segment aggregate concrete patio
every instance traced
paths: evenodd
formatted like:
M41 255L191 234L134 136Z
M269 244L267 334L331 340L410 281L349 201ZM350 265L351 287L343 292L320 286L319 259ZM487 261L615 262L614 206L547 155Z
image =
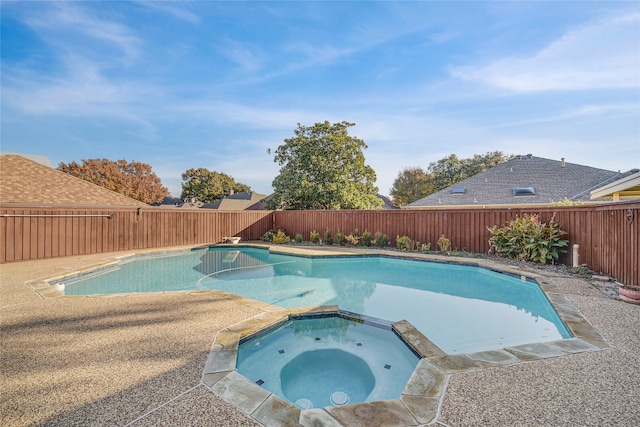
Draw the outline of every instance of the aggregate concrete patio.
M0 320L2 339L0 349L0 424L4 426L58 426L83 425L136 426L251 426L261 424L207 385L217 383L203 373L218 333L250 319L273 311L264 304L213 291L135 294L106 297L67 297L44 299L27 284L108 261L124 252L6 264L0 265ZM473 425L616 425L631 426L640 424L640 307L610 298L582 279L535 270L564 295L605 341L604 348L524 361L464 369L442 365L446 373L439 399L428 402L435 416L428 425L454 426ZM420 424L405 417L407 404L399 401L384 401L375 409L377 425L397 426ZM364 421L370 406L363 406L360 420L338 415L328 419L324 413L306 411L299 422L305 425L373 425ZM279 425L298 425L286 419ZM266 425L278 425L272 417Z

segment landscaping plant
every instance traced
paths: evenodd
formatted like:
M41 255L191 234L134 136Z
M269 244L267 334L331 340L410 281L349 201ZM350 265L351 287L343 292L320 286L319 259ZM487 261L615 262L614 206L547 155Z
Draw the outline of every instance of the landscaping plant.
M351 234L346 237L346 240L349 245L354 246L358 246L359 243L361 238L360 236L355 234L355 231L354 234Z
M318 244L320 240L320 234L315 230L314 230L310 232L310 241L315 244Z
M331 231L327 228L325 232L324 239L326 245L333 245L334 241Z
M553 263L557 260L560 253L566 252L565 248L568 244L568 240L560 238L567 233L560 229L554 214L549 223L542 223L536 214L529 214L516 218L503 227L487 227L492 236L489 240L490 248L498 255L512 259L537 262L543 264L549 261Z
M437 243L440 252L449 252L451 248L451 243L449 239L445 237L444 233L438 240Z
M409 236L403 235L405 236L397 236L396 241L397 248L404 252L408 252L407 251L411 252L415 250L416 250L419 245L419 242L412 240Z
M363 246L368 247L370 247L372 243L372 235L366 228L362 235L362 242Z
M387 235L381 232L376 232L375 239L375 245L378 247L382 248L387 246L389 242L389 239Z

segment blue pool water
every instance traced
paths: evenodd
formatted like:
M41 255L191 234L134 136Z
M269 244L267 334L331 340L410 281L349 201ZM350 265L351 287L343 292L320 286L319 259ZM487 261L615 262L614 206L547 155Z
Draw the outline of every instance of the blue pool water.
M529 281L477 267L382 257L313 258L276 254L258 248L210 248L174 254L142 258L65 281L65 295L76 295L208 289L216 289L283 307L338 305L340 309L391 321L407 320L447 353L465 353L535 342L542 342L568 338L570 334L537 284Z
M339 317L332 317L291 320L272 330L240 344L236 368L239 373L271 392L305 409L399 398L420 359L388 326L361 323Z

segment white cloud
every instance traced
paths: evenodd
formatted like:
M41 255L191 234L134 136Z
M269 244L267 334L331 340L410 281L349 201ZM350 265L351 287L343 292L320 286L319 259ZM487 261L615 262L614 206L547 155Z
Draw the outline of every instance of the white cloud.
M70 2L47 3L51 7L31 16L26 19L26 23L35 30L47 32L47 41L57 45L64 50L77 50L80 45L87 42L82 38L89 38L106 43L115 47L123 53L128 62L139 56L141 49L141 41L131 33L127 27L111 20L98 18L89 14L75 4ZM69 39L67 31L79 33Z
M470 66L455 68L450 71L453 76L461 79L475 81L518 92L527 92L553 90L582 90L612 88L640 88L640 47L638 43L640 36L640 14L631 14L587 25L569 32L534 55L527 57L501 59L490 64L478 67Z
M176 18L195 24L200 23L200 17L196 14L188 10L184 7L184 3L174 3L175 5L169 2L163 1L150 1L138 1L137 3L145 7L168 14Z
M261 54L256 52L246 45L234 40L227 40L226 45L221 48L222 53L230 59L230 60L238 65L243 73L249 73L256 72L262 68L263 59L261 58Z

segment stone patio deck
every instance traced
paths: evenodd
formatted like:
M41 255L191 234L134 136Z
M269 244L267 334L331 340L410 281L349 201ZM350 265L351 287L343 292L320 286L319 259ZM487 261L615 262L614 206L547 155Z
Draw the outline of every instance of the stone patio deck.
M597 340L571 340L543 348L538 346L460 357L431 356L422 369L442 371L434 397L423 396L322 410L301 411L298 419L272 416L282 404L268 395L261 401L262 411L249 410L254 404L241 392L247 407L225 394L225 379L236 372L202 374L207 366L216 365L209 357L218 333L268 315L274 307L214 291L138 294L103 297L66 297L45 299L26 284L110 261L124 253L111 253L0 265L0 320L2 339L0 350L0 423L4 426L35 426L106 425L129 426L184 425L217 426L282 425L372 425L369 420L385 426L424 425L458 426L467 425L639 425L640 417L640 307L612 299L582 279L556 274L544 274L543 282L553 290L556 305L569 307L568 315L580 316L575 330L595 330ZM532 273L509 266L520 274Z

